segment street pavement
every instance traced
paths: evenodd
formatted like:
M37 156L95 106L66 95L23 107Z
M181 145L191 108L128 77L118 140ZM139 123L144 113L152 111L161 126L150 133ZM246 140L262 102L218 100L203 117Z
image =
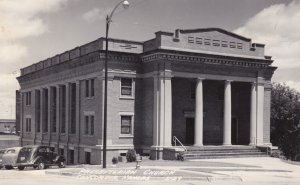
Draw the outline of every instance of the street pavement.
M90 184L144 184L170 184L175 185L179 184L194 185L204 185L208 184L213 185L248 185L252 184L263 185L300 185L300 163L289 163L276 158L266 157L258 157L256 158L238 158L216 159L205 159L189 161L153 161L145 159L140 163L141 167L136 170L136 163L129 163L123 162L116 165L108 165L107 169L103 169L97 165L86 165L68 166L62 169L54 167L46 170L34 170L30 168L20 171L16 169L12 170L0 170L0 185L20 185L29 185L41 184L45 185L56 184L56 185L70 183L73 185Z

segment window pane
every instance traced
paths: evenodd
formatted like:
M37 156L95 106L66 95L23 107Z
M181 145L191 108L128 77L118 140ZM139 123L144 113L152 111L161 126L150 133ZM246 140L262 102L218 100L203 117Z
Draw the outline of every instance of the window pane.
M85 96L88 97L89 97L89 80L85 80L85 88L86 86L85 91Z
M122 78L121 81L121 95L132 95L132 79L126 78Z
M89 116L85 116L85 134L88 134L89 132L89 127L88 129L89 125Z
M91 135L94 135L94 116L91 116L90 119L90 125Z
M90 96L94 96L94 79L91 79L91 87Z
M121 116L121 134L132 134L131 131L131 116Z

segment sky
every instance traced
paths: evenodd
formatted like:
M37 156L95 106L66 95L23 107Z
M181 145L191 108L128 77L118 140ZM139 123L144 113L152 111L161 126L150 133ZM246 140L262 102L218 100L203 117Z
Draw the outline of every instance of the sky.
M300 92L300 0L129 0L130 8L126 10L121 7L115 12L110 28L109 37L129 40L142 41L154 38L155 31L168 31L172 32L176 29L189 29L215 27L224 29L252 39L253 42L266 44L265 54L273 57L274 61L273 66L277 66L278 70L274 74L273 81L285 83ZM15 118L15 91L20 88L16 79L20 74L19 69L94 40L105 35L105 17L120 0L0 0L0 119L6 119Z

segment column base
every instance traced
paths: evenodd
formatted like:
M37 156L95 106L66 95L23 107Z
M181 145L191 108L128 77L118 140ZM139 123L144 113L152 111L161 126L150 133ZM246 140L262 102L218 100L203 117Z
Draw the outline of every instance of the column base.
M223 143L222 146L232 146L232 144L230 143Z
M199 147L203 147L205 145L201 144L195 144L192 146Z
M153 160L162 160L163 158L163 147L157 146L151 146L150 153L150 159Z

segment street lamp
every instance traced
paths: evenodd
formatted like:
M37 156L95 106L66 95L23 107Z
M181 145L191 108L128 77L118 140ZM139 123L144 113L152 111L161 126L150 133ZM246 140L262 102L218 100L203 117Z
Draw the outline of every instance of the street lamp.
M122 4L122 5L125 9L129 8L129 3L127 0L123 0L117 4L109 15L107 15L106 20L106 36L105 41L106 41L105 60L105 67L104 65L105 73L105 78L104 97L104 117L103 136L103 168L106 168L106 159L107 141L107 85L108 67L108 36L110 21L111 23L113 14L118 7Z

